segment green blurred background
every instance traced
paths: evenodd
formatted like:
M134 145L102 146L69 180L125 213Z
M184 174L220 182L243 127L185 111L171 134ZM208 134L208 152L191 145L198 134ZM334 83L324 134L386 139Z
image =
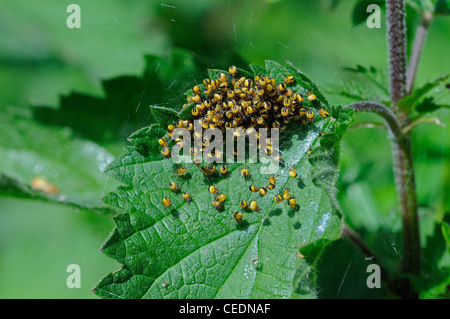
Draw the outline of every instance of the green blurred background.
M75 2L81 9L81 29L66 28L67 6L74 1L51 0L33 1L2 0L0 7L0 111L5 112L20 112L38 105L59 109L60 98L75 92L99 98L105 97L101 81L124 75L139 76L144 70L146 53L164 57L176 47L193 51L194 58L206 67L212 68L233 63L242 67L247 63L263 64L267 58L281 62L288 60L309 75L320 87L339 83L343 80L354 81L361 80L357 75L344 69L359 64L387 72L387 50L384 17L381 29L368 29L364 23L358 26L352 25L352 13L356 0L331 1L258 1L254 0L188 1L99 0L95 1L79 0ZM119 264L100 253L99 248L113 227L111 213L89 211L46 201L0 196L0 298L96 298L90 291L104 275L119 268ZM354 128L346 134L342 146L339 198L348 223L362 233L369 242L381 239L390 248L393 260L397 253L396 242L400 221L397 211L390 147L385 130L378 128ZM433 221L442 219L450 207L449 110L442 110L434 113L447 127L425 124L415 127L412 134L418 196L421 218L423 243L434 230ZM431 25L416 80L420 84L438 77L450 69L450 60L444 56L450 51L449 33L450 19L439 16ZM66 266L73 263L81 265L81 289L68 289L66 285ZM126 144L126 138L118 138L102 145L109 155L118 156ZM93 200L100 199L105 190L102 183L113 189L112 181L100 179L92 191ZM345 104L351 101L337 96L327 95L332 104ZM412 32L419 20L411 13L408 26ZM376 116L360 115L358 121L381 121ZM449 105L449 97L440 92L438 102ZM131 127L132 131L146 124L144 119ZM180 87L187 89L193 83L187 80ZM0 171L8 170L8 165L4 164ZM117 120L127 121L126 117Z

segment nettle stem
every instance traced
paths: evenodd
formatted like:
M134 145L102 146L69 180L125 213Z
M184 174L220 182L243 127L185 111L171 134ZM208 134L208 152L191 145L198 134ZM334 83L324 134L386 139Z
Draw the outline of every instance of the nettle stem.
M402 270L406 273L416 275L420 275L421 263L421 252L418 216L414 175L409 135L404 135L399 141L393 142L394 172L396 187L399 197L402 216L403 232L403 249Z
M388 36L389 50L389 67L391 84L391 90L390 90L392 101L395 102L400 100L405 96L406 90L406 33L405 10L405 5L403 0L386 0ZM397 107L393 105L394 110L397 112Z
M403 252L401 264L403 272L417 276L420 276L421 262L421 252L418 216L414 173L411 150L411 139L409 134L401 135L393 134L392 143L395 182L399 198L402 217L403 235ZM409 121L408 113L403 112L396 107L395 102L399 101L406 95L407 91L406 52L406 35L405 4L403 0L386 0L389 52L391 91L392 107L394 111L398 122L401 128L407 126ZM406 297L417 297L417 295L413 290L409 281L405 282ZM417 65L417 61L412 60L413 64Z
M347 108L351 108L358 112L368 112L375 113L383 117L386 123L392 143L395 181L400 203L400 207L402 216L403 234L403 255L401 263L402 271L408 274L420 275L421 248L420 244L419 227L414 180L414 175L410 144L410 136L403 134L397 118L393 111L389 108L376 102L366 101L350 104ZM401 282L401 287L395 287L396 292L407 298L416 298L417 296L412 287L409 281Z
M401 269L406 276L401 280L396 290L400 292L401 296L407 298L417 298L418 295L408 276L419 276L421 269L421 251L414 172L411 150L411 139L408 131L403 131L409 124L409 116L408 111L402 111L397 107L396 102L402 99L411 89L416 71L421 48L425 39L426 31L429 21L422 21L422 29L416 37L415 52L411 58L407 86L406 51L406 37L405 4L403 0L386 0L389 52L390 90L392 103L390 108L378 103L369 101L359 102L346 107L352 108L357 112L370 112L378 114L384 118L391 139L392 147L395 182L399 200L402 219L403 237L403 247L401 265Z
M408 71L407 76L406 91L408 94L412 92L413 85L417 71L418 63L422 50L428 31L428 27L430 23L433 19L432 13L425 11L422 16L421 22L416 31L412 50L411 55L409 61Z
M385 119L387 126L392 133L394 137L400 137L401 131L400 127L397 121L396 116L392 110L385 106L379 103L370 101L364 101L362 102L358 102L347 106L343 109L352 108L356 112L370 112L375 113L381 116Z

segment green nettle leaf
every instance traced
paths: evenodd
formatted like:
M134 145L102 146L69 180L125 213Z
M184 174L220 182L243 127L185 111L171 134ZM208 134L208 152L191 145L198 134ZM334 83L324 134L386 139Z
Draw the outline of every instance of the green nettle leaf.
M368 98L368 94L370 94L366 87L363 86L357 82L350 82L342 81L338 84L329 84L324 88L324 92L330 95L334 95L344 97L356 101L373 100L373 98Z
M419 113L421 114L425 113L429 113L441 108L450 108L450 106L448 105L444 105L435 103L433 97L426 97L420 102L415 106L415 110Z
M344 70L359 74L367 79L379 91L380 95L385 98L389 98L390 94L389 95L388 83L386 75L384 72L372 66L370 66L368 70L365 66L357 65L356 68L352 68L348 67L344 68ZM373 89L369 90L368 91L366 87L366 93L367 98L373 100L372 96L367 96Z
M322 249L308 249L314 246L320 247L339 238L342 221L327 193L320 183L312 181L312 173L315 168L308 158L308 154L317 147L335 148L346 124L340 120L350 121L351 115L340 108L332 107L328 118L317 117L315 122L303 125L293 124L280 133L280 149L283 160L275 174L276 187L265 196L249 191L250 186L267 187L269 176L261 172L268 165L263 163L227 163L228 173L224 175L217 173L210 176L203 173L200 166L189 163L177 164L153 150L158 144L158 137L151 138L150 127L139 130L138 138L144 138L147 148L143 151L135 146L128 147L126 153L107 166L106 173L125 184L104 197L103 201L123 211L114 217L115 227L101 249L107 255L117 260L123 265L121 269L104 277L94 289L94 293L104 298L309 298L317 296L316 286L310 275L299 277L300 268L308 266L311 259L315 259ZM298 82L289 84L291 88L299 93L312 90L319 100L321 94L310 80L272 61L266 61L266 68L251 66L260 75L265 73L276 79L277 83L282 82L287 75L294 75L305 87ZM210 186L216 187L226 198L221 209L216 208L211 204L216 195L207 191ZM274 196L282 193L287 188L297 204L293 209L286 199L279 203L274 202ZM239 207L243 199L249 203L254 199L261 210L257 211ZM333 142L321 146L320 137L331 133ZM186 174L178 175L176 170L181 164L187 169ZM246 179L241 174L241 168L247 168L251 175ZM241 212L244 216L239 223L235 218L234 212ZM179 188L175 193L168 187L174 181ZM168 208L162 203L165 197L170 199L171 204ZM291 168L296 168L297 176L292 178L289 173ZM191 200L185 201L181 195L188 191ZM322 98L315 107L323 107ZM331 163L336 166L336 159L333 154ZM214 76L223 71L209 73ZM161 119L165 126L167 119ZM337 171L334 165L331 170Z
M227 75L228 76L230 76L229 72L223 70L217 69L208 69L208 75L210 79L218 79L220 74L223 73Z
M42 191L43 190L34 189L32 186L14 179L4 174L0 173L0 196L8 196L36 200L47 202L60 204L72 207L77 210L101 213L118 213L114 209L107 206L97 206L80 202L68 200L63 196ZM41 180L40 183L48 183L48 181ZM47 187L54 187L54 185L47 184Z
M158 123L160 123L163 127L167 127L170 123L171 124L175 123L178 119L178 113L172 109L164 107L156 106L151 106L150 108L153 115Z
M182 108L183 100L182 92L188 82L194 85L194 79L200 76L203 65L196 62L191 53L177 48L164 57L149 55L145 56L145 68L143 74L139 76L122 76L107 80L102 82L104 97L97 97L75 92L60 98L60 105L58 109L46 106L34 106L34 117L39 121L48 125L67 126L81 135L102 145L106 145L122 141L138 127L156 122L152 112L148 112L148 105L159 105L165 107L172 108L177 111Z
M326 245L330 243L330 239L321 239L301 247L300 246L299 255L303 260L298 263L297 269L293 279L293 298L300 298L304 299L309 298L318 298L318 293L316 285L317 279L315 271L319 257Z
M164 127L160 124L159 123L144 127L135 132L128 137L128 141L135 145L146 144L153 144L155 138L160 137L164 135L166 131Z
M268 74L266 69L258 65L254 64L250 64L250 67L253 72L255 76L267 76Z
M337 84L330 84L324 87L324 91L326 94L343 97L355 101L378 101L390 107L391 102L389 101L390 97L386 75L383 71L379 70L372 66L367 68L358 64L355 68L347 67L343 69L358 75L358 81L342 81Z
M411 94L405 97L401 100L396 103L399 107L400 108L404 110L409 110L415 107L415 106L419 101L419 100L433 89L443 84L447 81L449 75L445 75L431 82L426 83L420 87L413 90Z
M446 293L447 290L450 283L450 254L448 238L448 225L444 220L442 224L438 223L435 224L433 233L426 238L426 244L423 250L423 269L420 278L416 278L416 285L421 294L421 298L436 298Z
M192 113L191 113L193 108L195 107L195 103L187 103L183 109L182 109L178 115L180 119L185 120L191 119L192 117Z
M110 208L100 203L102 192L108 192L116 188L119 184L102 173L105 167L113 158L111 154L93 142L74 137L73 132L69 129L46 127L24 117L0 111L0 172L0 193L4 195L38 199L68 204L82 208Z

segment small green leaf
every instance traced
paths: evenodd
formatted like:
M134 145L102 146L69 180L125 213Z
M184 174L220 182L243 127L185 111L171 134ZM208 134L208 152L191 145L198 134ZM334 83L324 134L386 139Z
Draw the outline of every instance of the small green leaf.
M419 103L415 106L415 110L420 113L427 113L432 112L440 108L450 108L450 106L449 105L445 105L439 104L434 103L434 98L432 97L426 97Z
M267 60L266 59L265 64L266 72L267 70L269 76L274 78L275 79L277 83L283 83L286 76L290 75L290 74L285 67L284 67L279 63L271 60Z
M330 243L330 240L326 239L322 239L314 242L310 244L300 247L299 251L305 260L310 262L311 263L315 261L320 255L324 247L329 243Z
M384 97L390 97L389 92L387 79L385 74L381 71L372 66L370 66L368 70L366 67L359 65L355 68L347 67L343 69L349 71L356 73L361 74L379 89ZM366 92L366 95L372 94L370 92ZM366 88L365 88L366 91L373 91ZM372 101L374 99L369 96Z
M318 259L316 256L314 259L302 260L298 261L297 269L293 279L293 294L292 299L317 299L316 278L314 268L315 264ZM323 250L322 243L321 241L317 246L321 247L319 253Z
M343 69L355 72L364 74L368 73L368 72L367 68L363 67L363 66L358 64L356 68L356 69L349 68L345 68Z
M241 68L237 68L236 77L239 78L244 77L249 79L253 79L254 78L254 74L251 73Z
M415 282L417 287L421 293L422 298L436 298L447 291L450 283L450 251L446 235L448 224L444 221L441 223L435 223L433 233L426 237L426 244L423 250L423 268L420 277L415 279Z
M166 127L170 124L176 123L176 122L179 118L177 112L170 108L159 106L150 106L151 111L154 117L158 123L162 125L162 127Z
M396 103L399 107L400 109L405 110L409 110L413 108L423 96L430 92L433 89L443 84L447 81L449 75L445 75L431 82L426 83L420 87L413 90L411 94L405 97Z
M294 296L292 297L303 299L310 299L318 297L317 291L317 278L315 269L320 256L326 245L332 242L328 239L321 239L307 245L300 247L299 253L301 258L297 264L297 269L293 279Z
M218 79L220 74L222 73L226 74L229 79L231 77L228 71L226 71L218 69L208 69L208 75L211 80L213 80Z
M145 127L142 128L138 130L129 136L128 140L134 144L140 144L136 141L138 141L141 139L153 137L160 137L164 134L165 130L163 126L160 124L152 124L152 125Z
M179 118L183 120L185 120L192 119L193 117L192 113L192 109L195 107L195 103L188 103L190 104L186 104L184 108L182 109L178 115Z
M193 97L194 95L193 90L192 89L188 89L184 94L187 96Z
M206 97L205 96L204 92L206 88L204 84L202 83L196 85L199 86L200 89L202 93L201 94L202 97ZM192 97L195 95L192 88L191 88L185 92L184 95ZM181 112L184 110L179 111Z
M161 126L161 124L152 124L152 125L142 128L137 131L131 135L128 139L128 141L135 145L138 150L142 153L146 154L146 156L152 155L158 158L161 156L161 147L158 142L159 138L165 135L166 129Z
M346 82L343 81L339 84L329 84L324 88L324 92L329 95L333 95L348 98L354 101L374 100L373 98L369 97L371 92L364 86L358 82Z
M268 75L266 69L258 65L254 64L250 64L250 67L254 74L254 76L258 76L263 77Z

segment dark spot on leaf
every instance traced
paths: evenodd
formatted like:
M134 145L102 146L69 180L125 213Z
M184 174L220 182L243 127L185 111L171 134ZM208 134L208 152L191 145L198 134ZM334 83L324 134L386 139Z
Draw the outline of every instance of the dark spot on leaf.
M297 223L294 223L293 227L295 227L293 228L297 230L301 228L301 223L300 222L295 222Z
M300 189L303 189L306 185L303 180L302 178L297 175L298 180L297 184Z
M192 178L192 177L191 173L188 172L182 175L179 175L178 177L183 180L188 180Z
M243 222L237 223L236 224L236 228L240 230L244 230L248 228L249 227L249 223L245 220L241 221Z
M147 157L149 156L149 149L148 145L144 144L138 144L140 145L136 145L136 149L142 156Z
M265 218L263 222L263 226L270 226L271 224L271 222L269 218Z
M280 216L282 214L282 210L280 208L276 208L278 209L272 210L269 214L269 216Z
M289 218L290 217L291 218L295 216L295 213L298 209L298 204L296 209L290 209L287 214Z

